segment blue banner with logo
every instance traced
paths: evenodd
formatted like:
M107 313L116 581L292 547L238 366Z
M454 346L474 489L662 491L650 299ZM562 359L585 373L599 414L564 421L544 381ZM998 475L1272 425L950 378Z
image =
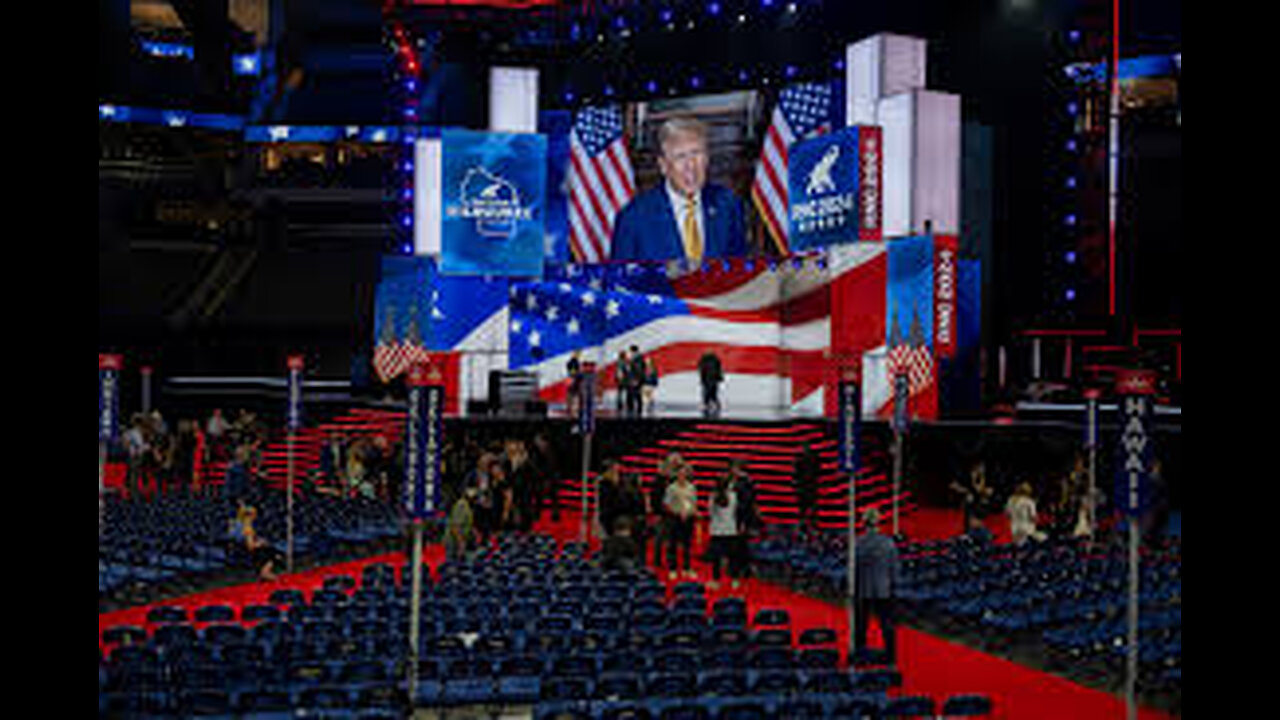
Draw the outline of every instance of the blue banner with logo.
M862 418L861 393L859 383L851 381L842 381L839 386L840 460L841 472L855 476L860 467L860 447Z
M441 462L444 439L444 387L437 382L431 385L425 376L426 367L417 366L410 372L409 387L409 404L406 431L406 466L405 511L412 520L424 520L437 514L440 508L441 478Z
M1116 506L1126 515L1137 518L1147 509L1154 456L1154 434L1153 419L1155 395L1155 377L1147 373L1122 373L1118 382L1117 391L1119 396L1121 429L1117 453L1119 466L1116 487Z
M541 277L544 268L547 159L547 141L544 136L452 131L443 132L443 243L441 270L443 274L506 277Z
M119 431L119 416L120 374L123 364L123 358L115 355L99 355L99 442L110 444L116 441Z
M286 416L287 431L296 432L301 429L303 421L303 375L305 368L305 361L300 355L288 358L288 403Z
M880 183L882 163L879 128L852 127L797 144L791 148L789 159L790 224L792 249L798 252L864 240L881 239L881 201Z

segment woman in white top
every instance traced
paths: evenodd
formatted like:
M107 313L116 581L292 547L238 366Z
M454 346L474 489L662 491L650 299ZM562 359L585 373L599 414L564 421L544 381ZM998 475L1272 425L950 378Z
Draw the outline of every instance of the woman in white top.
M669 544L668 561L671 580L677 579L677 572L681 566L687 579L695 579L696 575L692 572L692 550L694 530L698 511L697 486L691 481L691 469L686 465L679 469L675 483L668 487L664 504L668 514L668 530ZM683 552L682 566L678 562L679 552Z
M735 590L739 588L742 575L741 556L738 547L742 539L742 533L738 518L739 506L738 493L731 477L727 475L718 482L716 493L710 504L710 532L711 538L710 555L712 559L713 579L711 590L718 590L722 574L726 568Z
M1033 490L1030 484L1022 484L1015 492L1008 502L1006 512L1010 519L1012 535L1015 545L1022 546L1029 540L1040 542L1044 541L1047 536L1038 531L1038 511L1036 503L1032 496Z

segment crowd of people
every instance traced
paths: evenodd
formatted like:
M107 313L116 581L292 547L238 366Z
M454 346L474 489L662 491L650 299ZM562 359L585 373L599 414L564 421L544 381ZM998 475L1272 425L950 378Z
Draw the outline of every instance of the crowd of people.
M549 436L539 433L531 441L515 438L505 438L486 443L474 437L461 442L445 445L443 466L445 507L450 508L445 533L446 551L451 558L463 557L473 548L504 532L529 532L548 509L558 519L560 511L559 493L561 477Z
M616 400L616 417L633 419L657 417L657 394L661 379L658 364L652 356L646 356L637 345L620 352L613 370L613 381L617 389ZM699 360L698 373L702 389L702 407L704 418L718 418L723 410L719 391L725 380L722 360L713 352L708 352ZM582 408L584 387L582 383L582 374L588 366L576 351L567 362L566 369L570 382L567 398L567 408L570 416L576 416Z
M606 565L625 569L646 565L651 545L653 567L667 569L671 580L693 579L693 556L698 534L705 525L709 532L708 555L716 589L726 576L736 591L749 572L748 537L762 528L754 486L741 461L732 461L709 496L701 498L692 467L679 453L672 453L661 464L647 493L636 476L623 472L621 465L614 461L606 462L600 483L599 529L605 539L604 556Z
M131 495L146 496L164 492L197 493L205 489L206 468L216 463L228 463L236 468L236 478L247 480L258 473L262 460L262 452L267 436L267 428L251 411L241 410L234 421L228 420L220 410L215 410L206 422L184 419L171 427L159 410L148 413L138 413L133 416L121 439L122 449L127 459L126 491Z
M400 497L404 479L404 452L401 442L392 443L383 435L347 437L335 431L330 433L322 444L316 480L310 487L315 493L350 496L393 503Z
M1002 505L996 489L989 481L985 463L975 466L966 481L953 483L951 488L963 507L965 532L975 538L989 540L991 535L985 521L1002 510L1008 522L1009 531L1015 545L1043 542L1054 536L1066 538L1087 539L1096 537L1100 532L1106 495L1091 483L1086 458L1081 455L1076 457L1072 469L1053 482L1048 492L1039 493L1034 485L1028 482L1018 482ZM1158 535L1167 524L1168 512L1163 492L1161 464L1157 461L1153 466L1153 495L1147 499L1150 509L1143 518L1143 533L1149 536Z

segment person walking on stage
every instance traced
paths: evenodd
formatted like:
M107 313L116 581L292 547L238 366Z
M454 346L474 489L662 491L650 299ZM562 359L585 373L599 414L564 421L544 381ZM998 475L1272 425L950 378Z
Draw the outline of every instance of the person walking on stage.
M699 361L699 371L703 393L703 413L705 418L710 419L719 418L722 408L719 395L720 387L724 380L723 368L719 357L713 352L707 352Z

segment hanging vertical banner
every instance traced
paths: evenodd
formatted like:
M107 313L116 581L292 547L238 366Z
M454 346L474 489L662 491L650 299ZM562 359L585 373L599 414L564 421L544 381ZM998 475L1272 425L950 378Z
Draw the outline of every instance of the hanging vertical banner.
M862 415L861 390L858 381L846 380L839 384L840 412L839 418L840 426L840 453L841 472L851 475L858 473L860 462L860 450Z
M595 430L596 420L596 395L595 390L597 366L591 363L585 364L581 373L579 386L580 390L579 430L582 435L592 434Z
M440 375L428 365L419 363L413 366L408 375L409 403L406 425L406 466L405 507L407 515L414 520L424 520L436 514L440 506L441 478L441 461L444 438L444 389Z
M1086 406L1086 422L1084 444L1086 450L1098 449L1099 431L1099 416L1101 392L1092 389L1085 392Z
M906 374L897 374L894 380L894 413L893 418L895 432L906 433L910 426L910 380Z
M793 250L804 251L841 244L881 239L881 146L880 129L871 127L852 127L795 144L789 152L789 181L791 242Z
M935 262L934 281L935 285L934 342L935 353L939 359L952 359L957 355L958 339L959 239L954 236L938 236L935 240Z
M120 376L123 366L123 357L118 355L105 355L99 354L99 443L113 443L119 435L119 406Z
M1146 507L1154 450L1153 413L1156 390L1156 375L1148 371L1127 371L1119 374L1117 381L1117 392L1120 402L1121 432L1118 449L1119 466L1116 490L1116 503L1123 513L1131 517L1139 517Z
M287 429L291 432L296 432L301 429L303 420L303 375L305 368L305 359L301 356L290 356L287 361L288 375L288 392Z

